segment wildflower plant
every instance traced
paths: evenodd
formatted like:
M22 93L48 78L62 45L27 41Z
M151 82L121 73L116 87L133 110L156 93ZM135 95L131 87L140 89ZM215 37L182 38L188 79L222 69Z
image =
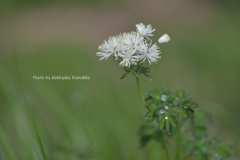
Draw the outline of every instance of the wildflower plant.
M156 90L149 92L148 96L144 98L142 91L140 87L139 79L141 75L153 79L150 75L150 67L145 67L143 63L148 63L151 65L158 62L161 57L160 54L161 54L159 44L170 42L170 38L168 34L164 34L158 39L158 43L152 43L151 37L153 36L153 32L155 31L150 24L146 25L141 23L136 25L136 31L121 34L111 37L106 40L98 47L99 51L95 54L100 57L100 60L106 60L111 57L120 64L118 65L123 68L124 73L121 77L123 80L130 72L136 79L138 90L142 101L147 110L145 117L147 124L142 125L139 130L141 147L145 147L150 140L154 140L162 145L165 155L164 160L169 160L174 159L178 160L197 159L201 160L216 159L225 159L230 158L231 148L222 144L215 139L209 139L207 136L207 131L205 125L197 123L200 119L195 114L198 104L194 101L182 90L175 92L160 90ZM171 154L174 150L175 155ZM201 113L199 110L197 113ZM204 115L203 117L207 119Z

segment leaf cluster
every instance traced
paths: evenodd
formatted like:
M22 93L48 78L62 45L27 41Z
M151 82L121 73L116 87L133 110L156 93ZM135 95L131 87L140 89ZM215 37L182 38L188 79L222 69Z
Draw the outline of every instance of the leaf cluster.
M146 103L146 107L150 110L146 113L145 117L147 121L147 122L151 122L156 119L158 121L160 130L165 130L170 134L172 130L172 129L177 127L177 122L178 124L181 119L185 119L190 117L194 115L194 110L198 105L194 102L187 96L185 94L183 90L181 90L178 92L172 92L160 90L156 90L154 91L149 93L148 97L145 99Z
M150 76L150 69L149 67L145 67L141 65L143 64L139 63L136 65L132 65L128 68L129 67L123 67L123 68L125 72L121 77L120 79L124 79L129 73L132 73L135 77L139 77L141 74L144 75L144 76L149 78L152 79L152 76Z
M205 114L199 114L195 117L195 112L198 104L193 101L189 96L187 96L183 90L177 92L173 92L161 90L156 90L149 93L149 95L145 98L146 104L148 111L145 115L146 122L150 122L157 121L157 125L158 127L154 129L154 123L150 123L150 125L143 125L140 129L140 138L141 148L147 145L149 141L153 140L160 143L163 143L163 136L164 132L168 132L168 141L175 140L176 138L177 129L180 124L185 132L182 136L182 150L184 150L184 159L196 159L196 157L200 160L218 159L223 160L229 158L231 154L231 148L227 146L222 144L215 139L208 139L207 128L202 124L196 123L199 121L207 121Z

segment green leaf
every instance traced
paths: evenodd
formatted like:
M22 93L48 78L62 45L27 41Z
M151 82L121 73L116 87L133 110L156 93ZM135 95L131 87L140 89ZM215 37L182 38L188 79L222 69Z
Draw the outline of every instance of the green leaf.
M193 109L189 108L187 110L187 114L189 115L193 115L194 111Z
M203 137L207 136L207 134L206 127L202 126L198 126L194 127L194 128L193 132L194 136L199 137Z
M160 130L164 130L163 129L165 126L165 118L163 117L160 121L159 126Z
M125 72L120 79L124 79L129 73L130 72Z
M169 119L166 119L166 129L169 134L171 131L171 125Z
M161 90L156 90L158 91L151 92L150 95L154 100L159 101L161 100L162 92Z
M149 104L155 101L150 97L146 97L148 98L145 98L146 103Z
M179 90L178 96L180 100L182 99L184 95L184 91L182 89L180 92Z
M145 117L147 121L148 122L152 122L155 118L155 111L153 110L154 111L150 111L146 113Z
M156 103L152 103L151 106L153 109L158 109L158 105Z
M178 115L179 114L175 111L169 109L165 111L173 116L177 117Z
M188 116L188 114L186 110L182 108L180 112L181 112L181 115L185 118L189 117Z
M169 97L167 100L167 102L171 104L175 99L174 97Z
M172 126L176 127L177 123L177 122L176 118L172 116L168 116L168 118Z
M194 104L188 101L186 101L184 105L188 107L190 107Z

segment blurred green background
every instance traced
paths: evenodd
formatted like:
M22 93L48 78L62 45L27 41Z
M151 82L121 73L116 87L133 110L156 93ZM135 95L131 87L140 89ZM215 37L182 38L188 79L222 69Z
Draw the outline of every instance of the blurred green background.
M82 159L111 160L132 160L159 159L161 148L153 142L143 149L139 148L139 141L138 130L141 124L145 123L144 116L146 111L138 94L135 80L131 75L123 80L119 79L124 71L112 60L99 62L96 54L98 47L107 37L123 32L134 31L137 23L151 24L156 30L153 38L155 42L163 33L168 33L172 39L170 43L161 45L162 57L158 64L151 66L151 73L154 78L152 82L142 76L141 83L145 97L148 92L157 88L176 91L182 88L200 104L199 109L212 116L208 128L209 136L216 136L225 143L233 145L239 150L240 134L239 124L240 118L239 97L240 63L239 44L240 40L239 1L215 0L210 1L184 0L180 1L176 0L128 0L121 1L99 0L1 0L0 7L0 160L28 159L41 160L41 154L26 110L26 106L21 89L21 84L17 76L16 63L14 59L14 51L16 54L23 88L32 111L43 142L43 146L49 160L75 160ZM40 76L51 75L85 75L89 76L91 80L32 80L33 75Z

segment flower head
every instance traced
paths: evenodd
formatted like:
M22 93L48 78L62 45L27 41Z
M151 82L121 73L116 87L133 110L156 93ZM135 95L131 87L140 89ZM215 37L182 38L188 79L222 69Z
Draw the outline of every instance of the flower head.
M121 37L113 36L115 37L111 37L106 41L104 41L102 45L100 45L98 49L101 51L99 52L97 52L97 56L100 56L101 57L100 60L106 59L104 60L108 59L108 57L112 55L116 58L118 57L118 52L119 52L123 49L122 42L120 38Z
M116 36L111 37L107 40L106 40L100 45L99 46L99 51L95 54L100 57L100 60L106 60L111 56L112 56L118 61L120 66L127 67L138 65L145 62L146 60L150 63L148 64L156 63L161 57L159 56L160 52L159 48L156 44L152 45L152 41L149 37L154 35L152 33L155 31L150 24L146 26L141 23L136 25L137 29L137 32L132 32L120 34ZM166 34L165 34L159 38L158 42L161 43L165 43L169 41L170 37Z
M139 55L134 54L136 53L136 50L128 50L121 53L119 53L119 55L122 59L123 60L119 63L120 65L121 66L130 67L131 64L136 65L139 60Z
M137 29L137 32L141 35L147 38L150 36L153 36L152 32L156 31L155 30L155 28L154 30L150 24L146 26L142 23L136 25Z
M132 33L127 33L124 35L123 36L125 47L129 49L138 49L140 42L142 42L144 38L141 36L139 35L141 34L134 32L130 32Z
M161 57L159 56L160 52L160 51L157 45L155 44L151 46L147 46L149 45L145 43L141 43L140 46L142 47L140 47L141 49L139 53L140 53L140 59L144 62L145 60L149 60L148 61L151 66L152 63L156 63Z

